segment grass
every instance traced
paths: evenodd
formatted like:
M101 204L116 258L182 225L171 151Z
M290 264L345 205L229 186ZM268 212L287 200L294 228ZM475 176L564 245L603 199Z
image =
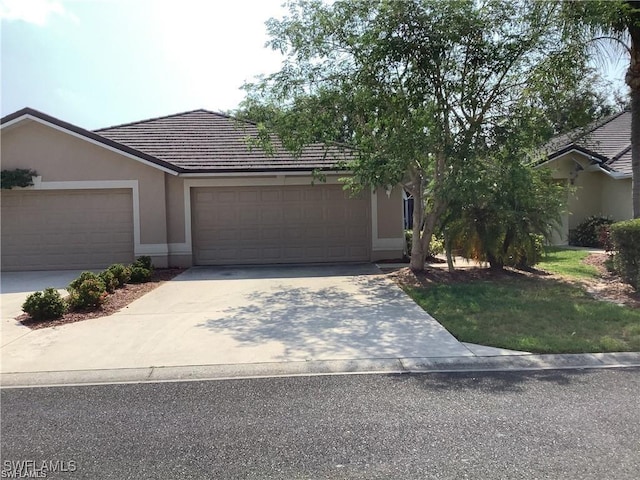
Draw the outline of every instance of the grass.
M579 286L555 280L514 275L513 277L490 280L478 280L454 284L439 284L426 288L404 287L408 294L455 336L461 341L503 348L540 353L575 353L600 352L640 351L640 310L635 309L593 299ZM575 274L581 270L574 267L565 268L560 265L558 269ZM574 263L572 254L567 263ZM555 263L563 263L556 257Z
M545 254L540 262L535 267L547 271L557 274L579 279L593 279L598 278L599 274L597 269L591 265L587 265L581 262L589 255L589 252L584 250L575 250L558 247L546 247Z

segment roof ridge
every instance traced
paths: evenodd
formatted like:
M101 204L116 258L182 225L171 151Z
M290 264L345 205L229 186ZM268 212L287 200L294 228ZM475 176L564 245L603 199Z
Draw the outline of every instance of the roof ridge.
M610 161L606 162L610 164L616 161L632 149L632 145L630 144L624 148L616 154L615 155L611 157Z
M94 132L98 132L108 130L142 124L173 117L176 117L199 112L202 112L229 118L234 118L222 113L199 108L200 109L196 109L182 112L154 117L137 121L114 125L94 130Z

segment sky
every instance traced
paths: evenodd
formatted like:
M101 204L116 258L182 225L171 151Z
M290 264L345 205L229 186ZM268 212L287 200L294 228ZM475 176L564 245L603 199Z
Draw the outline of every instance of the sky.
M223 112L235 109L244 96L241 85L261 74L270 74L279 71L283 57L265 46L267 39L265 21L272 17L281 18L286 12L281 3L285 0L0 0L1 117L25 107L33 108L83 128L94 129L202 108ZM609 68L610 77L617 79L617 88L623 87L624 61Z
M6 115L25 107L30 107L84 128L93 129L201 108L216 111L226 111L236 108L244 96L241 85L259 75L279 71L283 57L265 46L267 39L265 21L272 17L281 18L286 12L281 6L281 0L0 0L1 36L1 116Z

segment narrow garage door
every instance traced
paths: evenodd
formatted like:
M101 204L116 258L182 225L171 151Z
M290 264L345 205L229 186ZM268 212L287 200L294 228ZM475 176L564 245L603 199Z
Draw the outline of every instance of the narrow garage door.
M364 195L358 198L352 198L343 190L341 185L318 185L314 186L246 187L231 188L205 187L192 189L192 222L194 250L194 260L197 265L253 264L366 261L370 260L370 204Z
M131 189L109 189L105 190L52 190L48 191L22 190L2 191L1 196L2 270L32 270L100 268L113 263L133 261L133 207Z

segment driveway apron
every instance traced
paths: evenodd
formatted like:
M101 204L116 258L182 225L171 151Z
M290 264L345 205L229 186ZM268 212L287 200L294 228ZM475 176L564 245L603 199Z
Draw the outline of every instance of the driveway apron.
M2 372L23 372L144 367L327 360L473 356L472 352L459 342L372 264L359 265L234 268L195 267L190 269L111 316L29 332L2 346Z

